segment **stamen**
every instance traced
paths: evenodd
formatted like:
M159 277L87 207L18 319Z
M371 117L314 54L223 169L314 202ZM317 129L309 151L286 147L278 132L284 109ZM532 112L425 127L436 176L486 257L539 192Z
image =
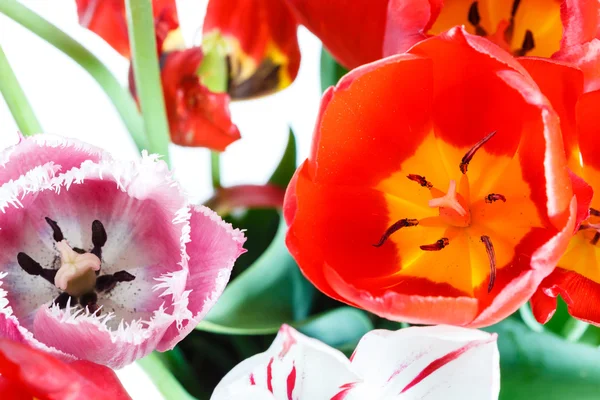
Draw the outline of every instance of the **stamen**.
M521 0L514 0L512 5L511 14L511 20L514 20L515 17L519 7Z
M600 232L596 232L594 236L590 242L593 246L597 245L600 240Z
M496 262L495 253L493 245L489 236L484 235L479 239L485 244L487 253L489 259L490 267L490 277L488 287L488 293L490 293L493 288L496 277Z
M84 309L87 308L90 313L95 313L98 311L99 307L97 303L98 299L98 297L96 293L92 291L81 296L79 300L80 304Z
M69 301L70 298L71 300L71 306L73 306L77 304L77 299L66 292L62 292L54 301L55 302L53 303L58 305L60 309L65 309Z
M526 55L526 53L534 49L535 47L535 43L533 34L531 30L527 30L524 37L523 44L522 42L522 47L514 52L514 55L518 57Z
M599 216L600 218L600 211L597 210L593 208L590 208L589 211L591 216Z
M426 188L430 189L434 186L430 182L426 180L427 179L423 176L418 175L414 174L410 174L406 177L410 180L416 182L423 187L428 187Z
M514 33L515 17L518 10L518 8L520 4L520 0L514 0L512 5L510 18L509 19L509 24L504 33L504 38L508 45L512 42L513 35Z
M478 1L474 1L471 5L468 12L468 20L471 25L475 28L477 35L482 36L487 36L487 31L480 25L481 21L481 18L478 7Z
M486 136L474 145L465 155L462 159L459 167L462 173L465 175L468 169L468 165L477 151L495 135L498 131L493 131Z
M496 201L501 200L502 202L506 202L506 197L500 194L491 193L485 197L485 202L488 203L492 203Z
M436 241L435 243L426 245L421 245L420 248L421 249L425 251L438 251L444 248L449 245L449 239L447 238L443 238L441 239Z
M94 246L90 252L95 255L101 260L101 248L106 244L107 238L107 234L103 225L99 220L94 220L92 224L92 243Z
M18 263L22 269L30 275L36 276L40 276L45 279L52 284L54 284L55 274L56 276L57 271L53 269L48 269L44 268L37 262L25 253L19 251L17 258Z
M375 247L381 247L393 233L404 227L410 227L418 225L418 219L401 219L389 227L385 232L380 239L378 243L372 245Z
M53 231L53 237L56 242L60 242L60 241L64 240L64 236L61 230L56 221L53 220L48 217L45 217L46 222L49 224Z
M99 292L110 292L115 287L117 283L122 282L129 282L134 280L135 276L131 274L126 271L119 271L111 275L103 275L97 278L95 289Z
M460 203L457 197L456 186L456 181L451 179L449 186L448 192L444 196L437 198L429 200L428 205L433 208L438 207L445 207L450 208L454 210L461 216L467 215L466 211Z

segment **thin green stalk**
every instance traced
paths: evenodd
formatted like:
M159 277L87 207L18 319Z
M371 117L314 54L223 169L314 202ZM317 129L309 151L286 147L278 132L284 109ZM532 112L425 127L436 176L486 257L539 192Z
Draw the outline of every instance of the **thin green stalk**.
M521 317L523 321L532 331L537 332L543 332L545 329L543 325L538 322L535 318L529 305L529 303L525 303L519 308L519 312Z
M1 46L0 47L0 93L5 100L21 133L26 136L36 133L41 133L42 129L28 100L19 83Z
M191 396L179 383L160 359L156 353L151 353L151 354L142 359L138 360L137 362L151 379L165 399L166 400L195 400L195 397Z
M567 320L562 330L562 335L567 341L571 342L575 342L579 341L589 327L589 324L579 320L573 318L569 318L571 319Z
M215 151L211 151L211 175L212 185L214 189L221 188L221 184L220 161L220 153Z
M152 0L126 0L127 20L135 82L142 113L146 133L148 140L148 150L152 153L162 154L164 160L169 164L168 146L170 142L169 127L166 115L159 65L152 7Z
M20 24L64 53L85 69L98 83L110 99L120 116L139 150L147 148L147 142L144 134L143 125L135 102L129 93L111 73L105 65L87 49L68 35L40 16L15 0L0 0L0 12Z

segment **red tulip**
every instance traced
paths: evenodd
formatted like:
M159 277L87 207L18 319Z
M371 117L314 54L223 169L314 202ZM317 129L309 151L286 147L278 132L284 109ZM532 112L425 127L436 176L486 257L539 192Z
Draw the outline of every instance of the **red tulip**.
M129 58L130 52L124 0L76 0L79 19L80 24L99 35L110 45L123 56ZM161 15L170 14L170 19L174 18L177 22L175 0L153 0L153 10L155 18L159 19Z
M600 196L596 195L592 197L592 189L600 190L600 143L598 139L600 131L597 121L597 111L600 104L600 90L584 94L583 75L581 71L564 65L545 60L533 59L522 61L560 116L564 141L569 167L577 176L573 175L574 186L583 188L578 196L584 201L578 211L579 219L583 221L576 229L567 249L554 272L542 281L539 288L531 300L532 309L537 320L541 323L546 323L556 311L556 298L559 294L566 302L571 316L600 326L600 311L597 306L600 299Z
M246 98L269 93L282 89L290 85L297 75L300 63L300 53L297 40L297 23L284 0L210 0L208 6L203 28L204 36L220 35L227 44L229 67L228 92L233 99Z
M163 55L164 59L161 74L164 95L172 142L184 146L200 146L223 152L227 146L241 137L238 128L232 123L229 111L229 95L225 93L213 93L201 82L197 72L203 58L202 48L196 47L181 51L174 51Z
M419 41L429 36L439 34L456 25L464 25L468 32L485 37L516 56L532 56L553 58L569 62L581 68L586 74L586 91L600 89L600 40L596 39L598 34L600 2L585 0L481 0L477 1L447 0L389 0L384 49L384 54L394 54L405 51Z
M299 21L318 37L336 60L348 69L379 59L383 57L383 47L388 5L388 0L284 0L290 5Z
M541 281L551 273L567 245L576 224L576 201L567 170L558 116L529 75L511 55L485 40L457 28L419 43L406 54L389 57L354 70L324 94L310 155L296 172L287 192L283 210L289 226L286 243L306 277L326 295L389 319L424 324L443 323L476 327L490 325L508 316L530 298Z
M52 356L23 344L6 339L0 339L0 398L18 400L25 399L54 400L70 399L87 400L122 400L131 399L112 370L107 367L87 361L76 361L68 363L63 362Z

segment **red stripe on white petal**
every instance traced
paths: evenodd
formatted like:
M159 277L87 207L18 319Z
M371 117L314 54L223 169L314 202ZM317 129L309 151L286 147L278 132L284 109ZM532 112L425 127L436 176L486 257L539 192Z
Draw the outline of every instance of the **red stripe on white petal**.
M286 381L287 387L287 394L288 400L293 400L292 394L296 384L296 368L294 364L292 368L292 369L287 378L287 383Z
M272 357L269 362L267 366L267 373L266 371L267 377L267 388L271 393L275 393L273 391L273 381L272 383L273 378L272 367L274 360L274 358Z
M489 339L485 340L473 341L433 361L428 365L410 382L401 390L400 394L404 393L447 364L455 360L468 351L474 348L496 341L496 336L494 335Z

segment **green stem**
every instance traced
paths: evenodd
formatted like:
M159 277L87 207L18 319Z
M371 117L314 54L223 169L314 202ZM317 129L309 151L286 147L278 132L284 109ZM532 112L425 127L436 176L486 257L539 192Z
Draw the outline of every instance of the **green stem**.
M562 335L567 341L572 342L577 342L584 334L588 328L589 324L579 320L573 318L569 318L571 319L567 320L562 330Z
M87 71L98 83L110 99L123 121L138 149L146 148L146 140L141 119L135 102L127 90L123 87L102 62L83 46L52 24L15 0L0 0L0 12L37 35L70 57Z
M212 185L214 189L221 188L221 184L220 161L220 153L215 151L211 151L211 173Z
M523 321L532 331L537 332L542 332L545 330L542 324L539 323L535 318L529 305L529 303L525 303L519 308L519 312L521 317Z
M127 20L135 82L148 141L148 151L162 155L164 160L169 163L168 147L170 140L169 127L166 115L159 65L152 7L152 0L126 0Z
M0 93L4 98L8 106L19 129L23 135L28 136L37 133L41 133L42 129L27 98L20 85L6 57L2 47L0 47Z
M163 363L155 352L137 361L151 379L166 400L192 400L196 398L187 393Z

